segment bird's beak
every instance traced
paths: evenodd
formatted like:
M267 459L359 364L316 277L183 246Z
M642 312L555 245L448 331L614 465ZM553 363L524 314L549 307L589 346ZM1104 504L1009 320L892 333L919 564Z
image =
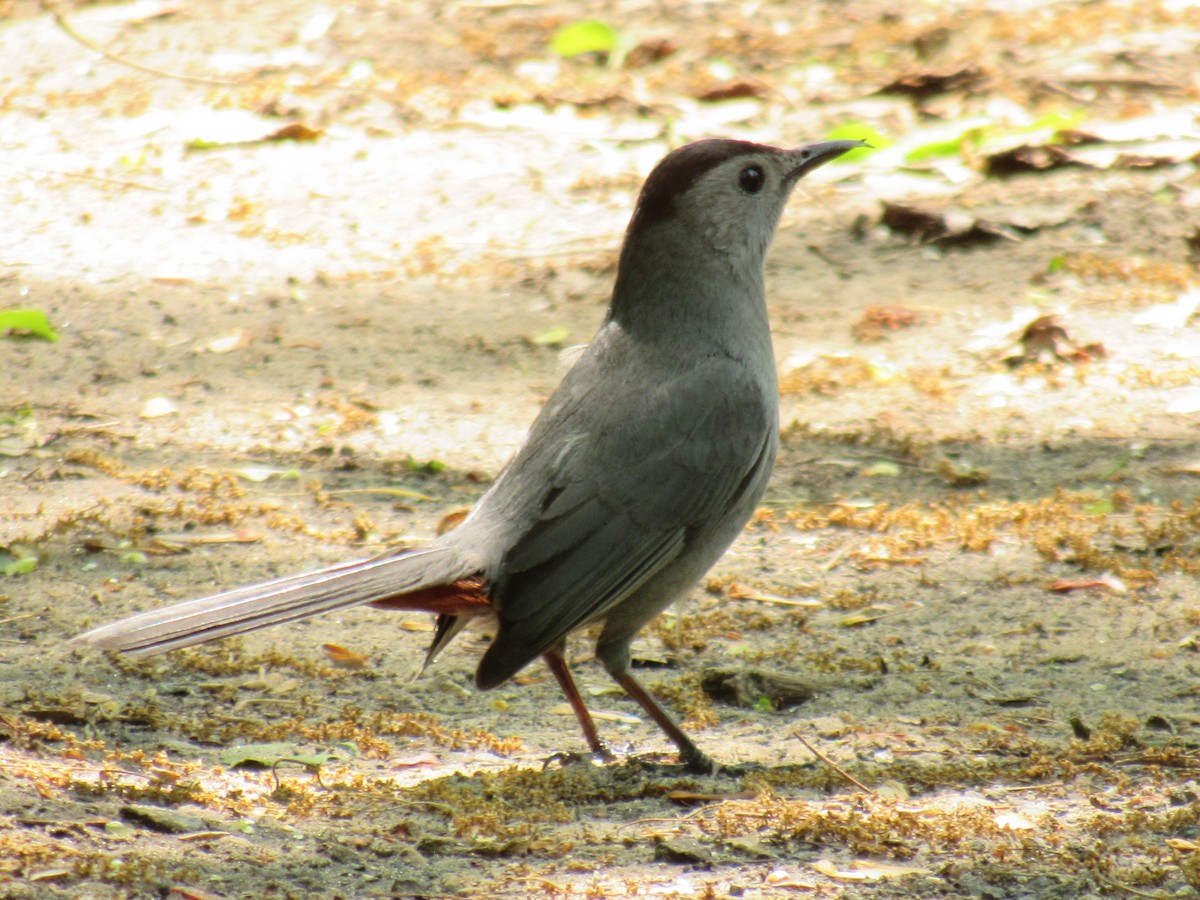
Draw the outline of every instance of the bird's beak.
M859 140L833 140L806 145L792 150L788 154L796 163L787 175L788 181L796 181L828 162L841 156L847 152L856 148L869 146L866 142Z

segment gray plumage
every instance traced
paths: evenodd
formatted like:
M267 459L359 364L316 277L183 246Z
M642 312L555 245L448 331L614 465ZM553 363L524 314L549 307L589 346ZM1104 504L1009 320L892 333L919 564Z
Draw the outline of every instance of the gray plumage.
M596 653L609 672L640 702L677 744L686 763L700 769L712 764L629 675L629 642L638 631L697 581L729 546L753 513L769 480L778 442L777 386L764 291L763 261L791 188L806 172L860 144L850 141L827 142L789 151L738 141L714 140L687 145L669 154L647 179L625 237L609 312L596 337L541 410L525 443L461 526L420 550L390 554L239 589L153 611L94 630L77 638L100 647L131 652L158 652L385 598L394 608L411 592L480 576L496 622L496 634L475 675L481 690L498 686L539 656L545 656L574 704L578 697L560 654L565 636L589 623L603 622ZM434 653L457 631L458 615L442 614ZM576 709L593 750L604 751L594 731L580 700Z

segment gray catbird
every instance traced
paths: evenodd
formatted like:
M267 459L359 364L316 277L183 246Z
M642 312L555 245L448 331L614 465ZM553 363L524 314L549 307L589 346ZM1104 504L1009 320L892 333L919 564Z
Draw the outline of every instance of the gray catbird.
M829 141L788 150L734 140L704 140L675 149L656 166L643 186L625 236L608 313L595 338L545 404L525 443L462 524L421 549L400 551L242 588L143 613L76 638L106 649L153 654L359 604L439 613L430 661L471 618L490 616L496 634L476 670L477 687L496 688L540 655L570 701L593 753L609 756L564 661L564 638L588 624L603 623L595 654L615 681L640 704L677 746L685 766L711 772L713 764L630 672L630 639L701 578L742 530L765 490L776 455L778 428L777 382L764 291L764 259L787 198L801 176L860 145L858 141Z

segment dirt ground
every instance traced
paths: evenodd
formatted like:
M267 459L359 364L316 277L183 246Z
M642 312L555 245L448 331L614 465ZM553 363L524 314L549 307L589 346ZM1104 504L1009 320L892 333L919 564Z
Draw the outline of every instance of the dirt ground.
M0 654L0 897L610 897L1035 898L1196 896L1200 878L1200 294L1200 8L1185 3L925 4L899 14L885 3L394 3L164 2L46 7L0 2L0 310L42 310L61 340L15 331L0 338ZM442 519L480 496L559 377L565 348L586 341L603 314L621 234L642 176L670 147L712 134L796 145L852 124L897 143L814 175L795 194L767 265L785 422L782 456L761 514L690 599L646 631L635 646L640 676L674 706L704 749L734 768L708 778L682 774L664 738L602 674L583 635L571 647L577 676L623 762L605 767L563 757L585 746L561 694L540 664L488 695L470 689L485 634L467 635L417 678L432 622L363 609L148 660L120 660L66 644L79 631L140 609L429 538ZM617 29L616 50L563 58L549 47L560 28L589 18Z

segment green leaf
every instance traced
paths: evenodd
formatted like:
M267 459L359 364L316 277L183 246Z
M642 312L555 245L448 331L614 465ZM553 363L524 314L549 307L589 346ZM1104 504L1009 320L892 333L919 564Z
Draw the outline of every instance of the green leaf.
M551 39L550 48L557 55L567 58L594 52L611 53L617 46L618 36L615 30L605 23L597 21L581 21L562 27Z
M31 555L16 560L5 565L1 570L5 576L16 576L33 573L37 568L38 564L38 560L37 556Z
M446 469L446 463L442 461L434 459L425 461L419 461L410 457L407 461L409 470L416 473L435 475Z
M1014 133L1030 133L1045 130L1053 131L1056 136L1059 132L1077 129L1086 119L1086 115L1082 110L1070 113L1052 112L1039 118L1023 129L1016 129Z
M913 163L935 158L947 158L956 156L960 154L964 141L963 136L957 136L949 139L930 142L916 147L905 156L905 162Z
M827 134L827 140L862 140L871 146L854 149L840 156L834 163L860 160L879 150L892 145L894 141L884 135L868 124L856 122L850 122L837 126Z
M531 341L535 346L548 347L560 347L570 335L569 329L564 326L553 326L542 331L532 337Z
M58 341L60 336L50 323L46 314L42 310L28 309L0 311L0 334L15 332L27 334L52 342Z
M906 141L907 149L903 160L909 164L937 158L947 158L961 155L966 147L979 148L986 138L996 135L993 123L985 117L976 116L967 119L946 122L920 131L912 135L912 142Z

